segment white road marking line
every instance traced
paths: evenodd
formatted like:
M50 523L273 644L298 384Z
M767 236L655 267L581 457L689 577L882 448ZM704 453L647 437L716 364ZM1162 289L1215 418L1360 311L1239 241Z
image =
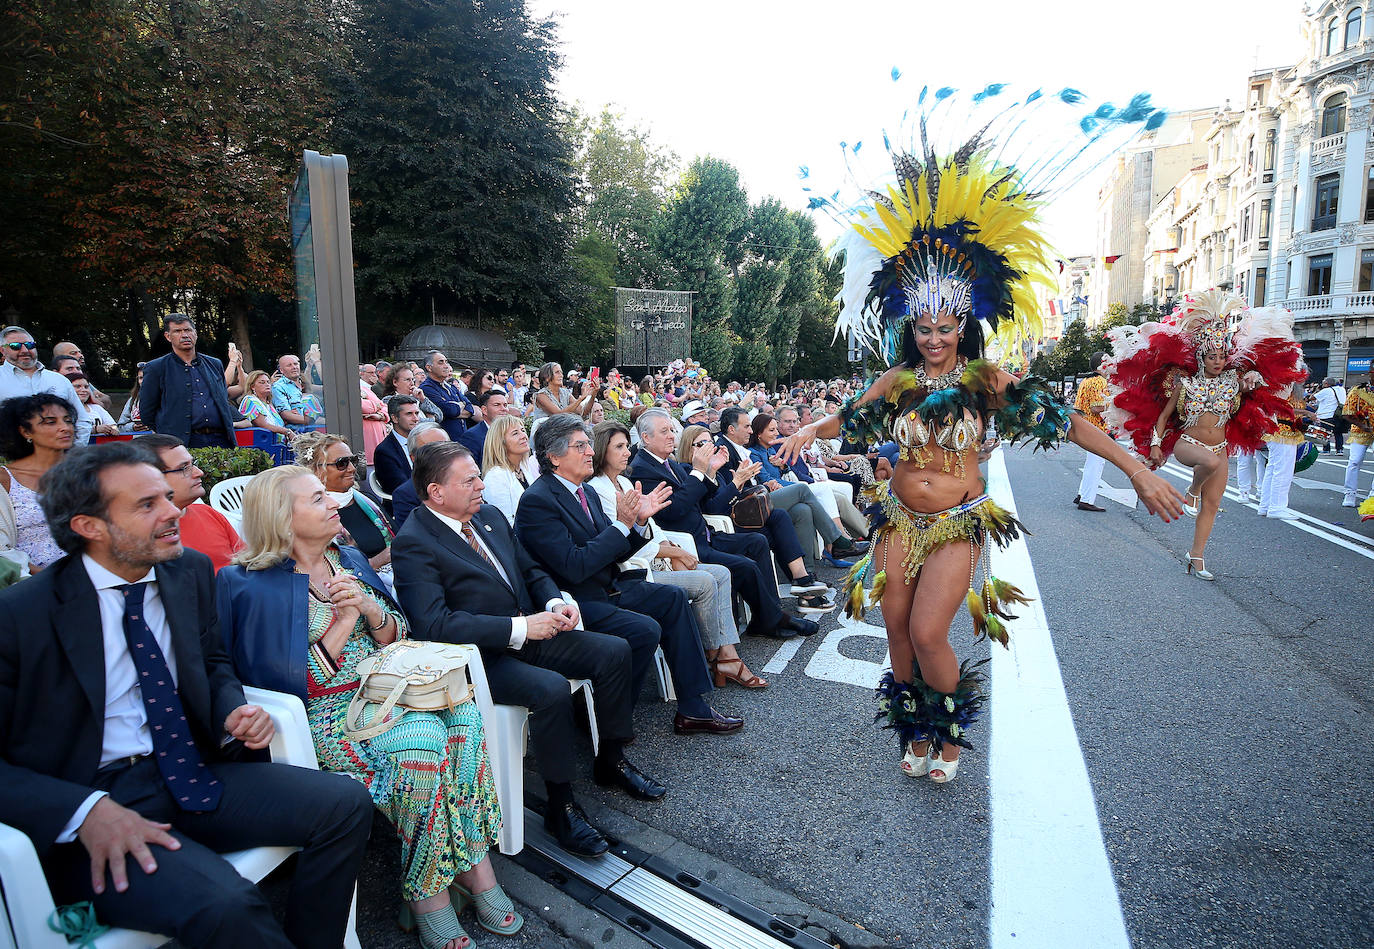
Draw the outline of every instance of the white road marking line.
M991 904L989 943L992 949L1061 949L1065 946L1092 946L1096 949L1129 949L1130 944L1111 867L1107 858L1094 797L1072 719L1027 546L1022 538L1003 551L992 548L994 574L1020 587L1033 601L1013 627L1010 650L992 646L991 737L989 759L991 811ZM1016 511L1003 453L999 448L988 462L988 491L1005 509Z
M1374 561L1374 540L1368 537L1298 511L1299 518L1283 522L1300 530L1361 555ZM1184 481L1191 481L1192 474L1191 470L1170 462L1158 470L1164 473L1170 474ZM1253 511L1258 511L1258 503L1241 500L1237 490L1227 487L1226 498L1237 502ZM1352 538L1360 543L1352 543L1343 537Z
M884 670L891 666L890 652L884 649L884 658L881 663L851 658L840 653L839 644L848 638L861 637L879 639L886 648L887 640L885 629L840 615L840 625L826 635L809 661L804 671L807 676L818 679L849 684L865 689L875 689Z
M763 672L767 674L775 674L783 672L790 661L801 648L801 637L795 637L781 643L774 655L763 668Z

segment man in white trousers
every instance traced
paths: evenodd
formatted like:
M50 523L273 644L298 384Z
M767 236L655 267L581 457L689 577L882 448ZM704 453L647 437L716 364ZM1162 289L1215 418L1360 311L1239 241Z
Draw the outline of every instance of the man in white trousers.
M1079 384L1074 406L1090 422L1104 432L1108 431L1102 415L1107 406L1108 393L1106 380L1100 373L1101 364L1105 357L1105 352L1095 352L1091 358L1092 375L1086 378ZM1097 455L1086 453L1079 490L1073 502L1080 511L1105 512L1106 508L1094 504L1105 461Z

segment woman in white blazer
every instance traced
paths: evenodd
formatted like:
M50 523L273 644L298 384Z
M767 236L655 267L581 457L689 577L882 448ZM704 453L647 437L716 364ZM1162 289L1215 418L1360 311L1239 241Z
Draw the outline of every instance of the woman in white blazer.
M490 423L484 446L483 456L480 460L482 470L481 477L484 484L483 500L501 510L513 528L517 506L524 491L539 475L539 469L531 450L530 442L521 419L508 415L499 417Z

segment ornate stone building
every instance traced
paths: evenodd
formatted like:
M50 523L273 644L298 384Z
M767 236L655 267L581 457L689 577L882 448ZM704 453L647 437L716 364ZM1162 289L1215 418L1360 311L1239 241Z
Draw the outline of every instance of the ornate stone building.
M1374 140L1370 134L1374 36L1370 21L1374 0L1327 0L1301 14L1305 59L1295 65L1251 73L1244 107L1217 109L1201 137L1207 159L1184 174L1152 209L1147 220L1141 289L1145 302L1164 303L1189 290L1218 286L1232 287L1254 305L1283 305L1295 312L1295 329L1314 377L1334 376L1356 382L1368 378L1374 350Z

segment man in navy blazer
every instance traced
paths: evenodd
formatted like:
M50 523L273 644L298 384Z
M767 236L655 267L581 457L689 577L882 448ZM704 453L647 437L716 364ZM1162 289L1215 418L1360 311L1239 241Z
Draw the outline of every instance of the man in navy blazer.
M566 851L592 857L608 850L607 838L591 824L573 796L575 727L567 677L591 679L595 691L600 747L592 772L598 783L615 785L638 799L662 798L665 788L626 761L622 749L633 736L630 647L623 638L575 628L579 609L565 601L558 586L516 541L502 512L481 502L482 485L476 463L464 446L441 440L415 451L413 483L422 501L399 532L392 546L398 599L410 619L414 638L476 645L480 649L494 702L524 706L530 710L530 741L549 796L544 823Z
M386 493L393 494L399 486L410 478L412 470L408 447L406 441L409 433L425 418L415 397L396 394L392 396L387 405L392 427L392 431L377 444L374 452L373 465L378 483Z
M709 499L725 509L738 492L732 480L718 477L718 473L727 460L726 450L717 448L703 435L701 446L694 446L694 462L690 469L673 459L677 439L669 415L660 409L643 412L636 424L641 447L631 464L628 476L650 493L666 482L674 489L668 505L654 517L663 528L692 534L702 561L724 565L731 571L732 584L751 609L751 619L743 633L778 638L815 634L819 628L815 622L785 613L780 606L772 563L772 552L766 536L758 532L718 533L709 530L701 512Z
M472 407L453 378L451 366L442 352L432 351L426 355L424 365L426 377L420 384L420 389L442 413L441 424L455 442L467 427L468 422L473 416Z
M499 417L507 413L508 397L504 389L498 387L487 391L474 399L481 420L468 428L457 440L471 451L480 466L482 461L485 443L490 424Z
M155 456L140 446L114 442L73 452L45 477L44 509L51 531L68 556L0 593L0 819L30 837L58 905L90 900L102 923L172 936L182 945L231 949L337 948L344 940L354 887L372 822L373 805L364 787L342 775L252 760L243 749L267 749L275 728L267 711L248 702L221 643L212 566L205 555L182 547L177 527L181 515ZM263 894L219 854L259 846L301 847L283 927Z
M601 631L626 637L633 654L632 694L637 694L661 641L679 700L673 728L679 734L736 732L743 725L742 719L724 716L712 709L705 697L713 690L699 630L685 592L681 588L646 582L643 576L619 572L619 564L645 543L639 531L664 505L671 489L663 485L647 498L635 490L620 493L616 521L608 519L595 492L584 486L593 474L590 426L578 416L568 413L548 417L536 432L534 449L542 475L521 495L514 527L531 552L552 577L578 599L588 624Z
M229 404L223 365L217 358L196 352L197 335L193 320L185 313L172 313L164 319L164 337L172 344L172 352L152 360L144 366L139 402L142 421L154 431L177 436L189 448L214 446L231 448L236 445L234 422L239 416Z

